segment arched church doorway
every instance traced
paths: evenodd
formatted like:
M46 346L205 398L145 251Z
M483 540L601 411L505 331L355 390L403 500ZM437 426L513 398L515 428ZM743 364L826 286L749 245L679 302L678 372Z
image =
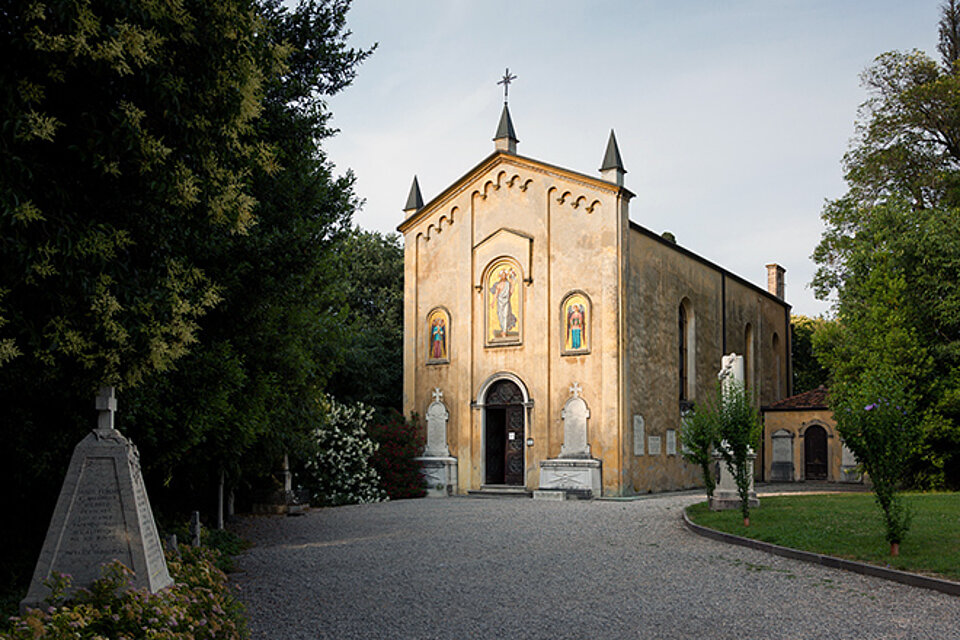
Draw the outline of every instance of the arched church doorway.
M484 440L485 462L485 484L524 485L524 414L523 395L519 387L513 381L504 379L496 382L491 385L484 399Z
M825 429L818 425L812 425L804 431L804 463L806 480L827 480L827 439Z

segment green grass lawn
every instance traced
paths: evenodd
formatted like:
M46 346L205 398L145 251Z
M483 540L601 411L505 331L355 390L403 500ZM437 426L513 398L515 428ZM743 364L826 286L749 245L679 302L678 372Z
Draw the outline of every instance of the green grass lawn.
M953 580L960 581L960 493L904 494L905 502L913 509L914 515L911 527L900 547L900 556L895 558L889 555L889 545L886 541L880 513L871 493L834 495L793 495L761 498L761 508L750 511L750 527L744 527L739 510L711 512L703 502L686 509L690 519L697 524L710 528L779 545Z

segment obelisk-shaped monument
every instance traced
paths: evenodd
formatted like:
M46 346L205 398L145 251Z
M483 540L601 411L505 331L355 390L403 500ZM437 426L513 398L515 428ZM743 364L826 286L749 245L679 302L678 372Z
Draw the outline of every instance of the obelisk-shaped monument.
M169 574L142 476L138 452L135 446L114 428L114 414L117 405L113 387L102 387L97 398L98 427L77 445L74 451L27 595L19 608L38 607L50 594L44 583L53 571L73 576L71 590L87 587L99 577L102 565L117 559L134 572L133 588L146 588L155 593L173 582Z

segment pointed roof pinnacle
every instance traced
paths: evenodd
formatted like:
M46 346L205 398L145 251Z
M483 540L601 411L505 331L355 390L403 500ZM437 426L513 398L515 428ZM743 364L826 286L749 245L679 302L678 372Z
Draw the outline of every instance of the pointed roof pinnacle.
M417 211L423 207L424 203L421 194L417 178L418 177L414 176L406 204L403 210L406 211Z
M611 129L610 135L600 171L604 171L610 169L615 169L626 173L619 150L613 129Z
M518 142L507 104L505 102L497 130L494 140L505 139Z

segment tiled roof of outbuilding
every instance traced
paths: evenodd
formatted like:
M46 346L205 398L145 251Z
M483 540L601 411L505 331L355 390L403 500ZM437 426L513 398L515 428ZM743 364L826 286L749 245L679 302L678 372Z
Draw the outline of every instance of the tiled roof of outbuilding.
M828 389L822 385L816 389L789 397L762 408L765 411L785 411L811 409L828 409L827 401Z

